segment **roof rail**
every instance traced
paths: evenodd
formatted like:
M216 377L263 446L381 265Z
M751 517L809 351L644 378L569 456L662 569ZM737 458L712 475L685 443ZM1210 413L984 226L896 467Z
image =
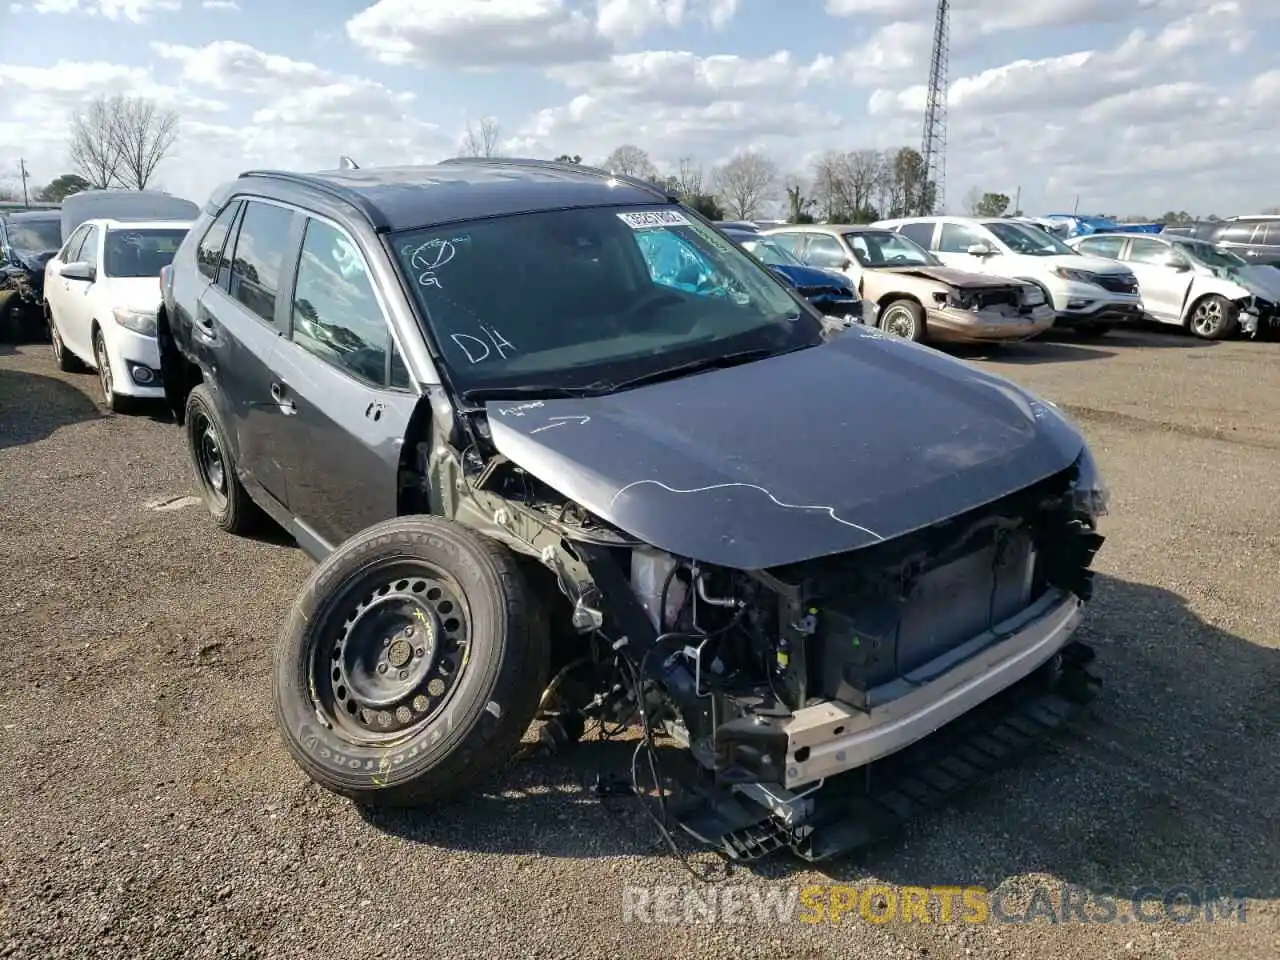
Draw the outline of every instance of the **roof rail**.
M442 165L457 165L470 164L538 168L581 173L603 179L612 179L649 192L671 202L678 202L680 198L651 181L640 178L613 172L593 166L568 162L530 158L466 157L453 157L439 162Z
M255 169L242 172L237 179L261 178L277 180L308 187L354 207L368 219L376 231L385 231L391 229L389 224L378 208L357 191L349 190L324 178L310 174L266 169Z

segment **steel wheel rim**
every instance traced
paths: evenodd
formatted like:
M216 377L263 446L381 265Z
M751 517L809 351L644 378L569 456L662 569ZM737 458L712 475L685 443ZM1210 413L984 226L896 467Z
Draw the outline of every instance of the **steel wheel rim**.
M1222 307L1215 301L1209 301L1198 305L1193 320L1193 324L1197 333L1208 335L1216 330L1222 316Z
M196 418L192 425L196 441L196 462L203 486L214 498L220 506L226 503L227 489L227 466L216 431L208 418L201 415Z
M97 356L100 380L103 392L104 399L108 404L112 401L114 394L113 381L109 362L106 353L105 344L100 332L95 339L95 352Z
M402 741L429 726L453 699L467 667L472 617L463 592L453 577L425 563L400 561L368 569L335 603L334 613L344 620L318 641L309 660L309 685L318 711L341 738L354 745L372 747Z
M903 308L896 307L890 309L883 322L884 331L891 335L905 339L912 339L915 331L915 321L910 312Z

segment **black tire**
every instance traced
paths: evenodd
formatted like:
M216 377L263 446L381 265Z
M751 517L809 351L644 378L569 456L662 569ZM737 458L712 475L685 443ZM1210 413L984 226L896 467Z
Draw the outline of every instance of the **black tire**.
M431 516L409 516L374 525L345 542L314 570L294 604L276 648L273 682L274 711L285 748L310 779L330 791L371 807L418 806L450 799L504 767L534 717L548 674L550 636L514 555L503 546L450 521ZM421 640L406 632L416 627Z
M83 363L76 356L66 349L54 325L51 313L47 313L51 346L58 369L64 372L83 372L85 368Z
M1223 297L1216 295L1209 295L1197 301L1187 315L1187 327L1193 335L1206 340L1222 340L1233 336L1239 328L1237 305Z
M926 323L925 312L919 303L905 299L898 299L887 304L880 313L878 325L883 332L889 335L915 342L923 342L926 335Z
M22 341L23 314L21 300L17 293L12 290L0 291L0 342L11 343L18 343Z
M114 381L103 335L100 329L94 328L92 344L102 396L102 404L113 413L126 413L130 408L130 398L121 395L114 390Z
M202 498L216 524L226 532L239 535L251 534L260 527L263 514L239 481L234 460L208 387L202 383L192 390L186 401L184 423L189 457Z

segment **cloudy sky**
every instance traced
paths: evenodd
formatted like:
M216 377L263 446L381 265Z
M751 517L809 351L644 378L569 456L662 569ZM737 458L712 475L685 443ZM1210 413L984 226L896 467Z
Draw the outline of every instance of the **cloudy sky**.
M158 176L164 188L201 201L215 183L251 166L325 169L345 153L368 165L435 160L455 151L467 122L493 116L501 126L504 152L540 157L569 152L594 163L624 141L644 146L660 165L690 154L711 165L746 147L766 150L787 170L803 170L821 150L918 145L935 0L385 0L0 0L0 181L12 186L20 155L39 184L66 170L67 112L94 94L122 91L150 96L182 113L181 140ZM1280 8L1279 0L953 0L947 197L954 208L972 187L1020 194L1029 214L1069 209L1079 194L1081 211L1157 214L1171 208L1224 215L1280 204L1275 145L1280 125Z

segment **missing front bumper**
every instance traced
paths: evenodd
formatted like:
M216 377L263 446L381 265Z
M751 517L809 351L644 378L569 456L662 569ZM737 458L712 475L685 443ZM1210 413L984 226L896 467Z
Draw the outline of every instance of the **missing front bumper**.
M786 849L807 860L824 860L891 838L919 813L945 805L995 772L1007 768L1036 744L1068 723L1091 698L1099 680L1088 670L1095 652L1080 641L1071 641L1026 675L985 702L908 747L852 772L794 792L775 784L728 787L700 784L676 820L689 835L734 859L750 861Z

